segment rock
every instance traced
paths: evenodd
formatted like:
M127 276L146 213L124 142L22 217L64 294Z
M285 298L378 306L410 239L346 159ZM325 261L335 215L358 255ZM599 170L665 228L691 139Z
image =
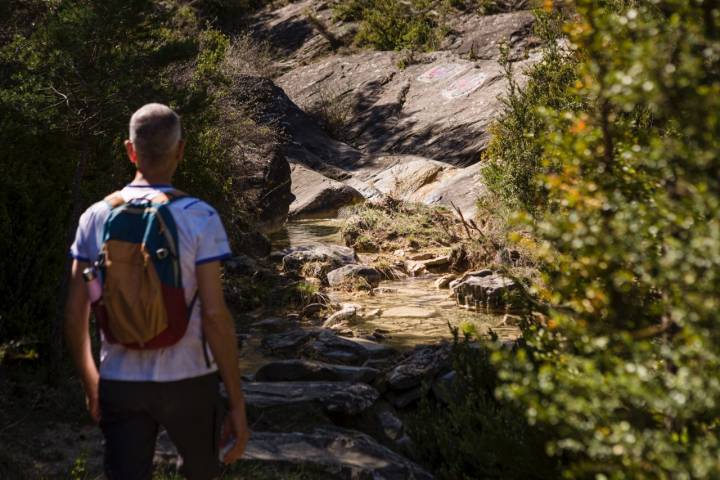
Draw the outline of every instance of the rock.
M418 318L425 319L432 318L437 316L437 312L433 310L416 307L392 307L394 308L385 309L382 313L382 318Z
M320 405L325 412L355 415L370 407L379 397L379 393L372 387L363 383L341 382L246 382L243 387L247 408L259 410L275 407L289 407L294 405L312 403Z
M422 396L422 388L419 386L402 391L391 391L386 393L385 396L392 405L399 409L404 408L418 401Z
M498 264L512 266L516 266L520 260L521 256L518 250L504 248L499 251L495 254L494 262Z
M285 331L291 328L293 322L286 318L273 317L273 318L264 319L253 323L249 326L251 330L258 330L266 332L271 332L276 333Z
M398 293L396 288L386 287L378 287L373 289L373 294L377 294L382 295Z
M382 278L382 274L375 268L365 265L346 265L346 266L338 268L329 272L327 275L328 282L331 287L336 287L351 281L356 278L361 278L367 281L370 286L375 287L379 284Z
M425 346L417 347L404 359L391 370L387 375L387 382L389 387L394 390L404 390L418 386L425 380L432 380L436 374L450 367L450 345L443 344L439 346Z
M449 255L442 256L433 258L420 262L428 269L435 270L442 268L447 268L450 264L451 259Z
M346 425L370 435L381 443L388 446L394 450L398 450L397 442L405 436L405 429L402 421L398 418L397 413L391 404L386 401L378 400L373 406L366 410L359 416L354 418Z
M362 317L366 319L377 317L381 315L382 311L381 309L377 308L363 312Z
M501 325L508 326L518 326L520 323L522 319L520 316L515 315L505 314L501 322Z
M454 390L457 379L457 373L453 370L442 375L439 375L432 384L432 391L436 398L447 404L453 400L457 400L457 395Z
M291 168L292 176L292 192L296 199L290 206L289 219L332 218L336 217L340 208L364 201L363 195L351 186L332 179L298 164L293 164Z
M327 271L328 272L346 265L353 264L357 261L355 252L352 248L336 245L310 245L312 246L295 247L287 249L283 251L282 264L281 269L286 272L300 273L307 264L317 264L314 272L304 272L307 273L313 273L320 278L326 280Z
M263 350L272 355L283 357L293 356L297 354L303 346L313 338L318 335L318 332L297 329L289 332L275 334L264 337L261 343Z
M378 343L374 341L362 338L353 338L348 340L362 346L367 352L369 356L369 359L383 359L395 356L398 352L392 347Z
M464 307L484 311L492 311L517 310L522 308L522 299L519 294L519 288L515 281L499 274L494 274L482 277L472 276L459 283L451 286L452 290L456 296L457 302Z
M269 363L263 366L256 372L255 379L259 381L267 382L290 381L338 381L371 383L379 376L379 371L373 368L337 365L314 361L294 359Z
M323 328L331 328L344 322L349 322L353 320L357 317L357 313L359 309L359 306L354 304L344 304L341 310L332 314L322 325Z
M304 358L314 359L331 363L338 363L346 365L362 365L370 356L367 349L363 346L354 341L340 337L328 331L322 331L315 339L305 345L303 352Z
M457 279L457 275L453 274L446 274L436 280L434 284L436 289L448 289L450 284L453 280Z
M424 275L428 273L426 267L423 262L415 261L406 261L406 270L410 276L415 277Z
M493 270L488 269L483 269L483 270L467 272L465 273L457 279L450 282L449 286L450 290L454 290L454 288L466 280L471 277L486 277L494 274Z
M312 303L305 306L302 311L302 317L311 317L319 313L327 307L321 303Z
M425 253L420 253L411 255L407 258L410 260L415 261L420 261L432 259L434 256L434 254L430 252L423 252Z
M307 433L292 432L286 433L252 432L243 460L253 460L282 466L293 465L308 465L314 468L323 468L333 479L344 480L432 480L432 476L420 467L404 457L383 446L366 434L345 429L321 427Z

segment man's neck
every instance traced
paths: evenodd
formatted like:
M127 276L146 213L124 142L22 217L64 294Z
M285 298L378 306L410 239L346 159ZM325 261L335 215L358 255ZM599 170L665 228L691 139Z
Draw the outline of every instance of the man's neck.
M136 171L136 174L132 182L133 185L170 185L172 181L172 177L164 176L156 176L146 175L139 171Z

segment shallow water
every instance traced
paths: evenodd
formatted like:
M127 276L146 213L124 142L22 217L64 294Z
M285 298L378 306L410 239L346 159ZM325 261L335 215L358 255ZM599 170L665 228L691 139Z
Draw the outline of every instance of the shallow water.
M502 325L503 315L479 313L457 306L447 290L438 290L433 286L438 274L429 276L382 282L380 288L383 293L372 294L336 291L330 292L330 298L333 302L358 304L362 307L359 320L353 323L353 329L365 334L376 332L385 337L383 342L401 348L406 348L452 336L450 326L457 327L463 324L472 325L479 334L487 334L490 329L502 339L516 338L520 331L515 327ZM342 244L340 233L340 222L336 220L308 220L289 222L283 230L271 236L275 249L323 244ZM406 311L397 311L400 306Z

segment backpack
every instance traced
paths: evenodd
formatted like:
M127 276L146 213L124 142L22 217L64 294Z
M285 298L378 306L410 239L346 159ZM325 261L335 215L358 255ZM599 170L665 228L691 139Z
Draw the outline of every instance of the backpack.
M119 344L131 349L144 350L164 348L175 344L183 337L187 329L191 312L197 297L197 291L190 304L186 304L182 280L177 228L168 206L176 200L187 196L178 190L160 194L149 200L136 200L126 203L118 191L104 199L112 210L104 225L101 249L97 263L103 285L103 297L93 305L93 311L108 343Z

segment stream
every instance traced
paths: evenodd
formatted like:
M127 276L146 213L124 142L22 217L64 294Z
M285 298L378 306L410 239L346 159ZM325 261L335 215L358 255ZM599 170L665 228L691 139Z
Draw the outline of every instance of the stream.
M353 330L361 336L378 333L383 337L382 343L404 350L423 344L433 343L452 336L449 326L457 327L463 324L473 325L477 333L486 334L490 328L501 340L518 338L520 332L517 327L502 325L504 315L479 313L457 306L449 291L435 289L434 282L440 275L426 275L419 277L412 277L391 281L383 281L375 294L338 291L329 291L330 300L335 303L352 303L362 306L361 315L353 325ZM275 249L279 250L289 247L295 247L332 244L343 245L340 233L341 220L306 220L289 222L285 227L271 237ZM361 263L372 255L360 254Z

